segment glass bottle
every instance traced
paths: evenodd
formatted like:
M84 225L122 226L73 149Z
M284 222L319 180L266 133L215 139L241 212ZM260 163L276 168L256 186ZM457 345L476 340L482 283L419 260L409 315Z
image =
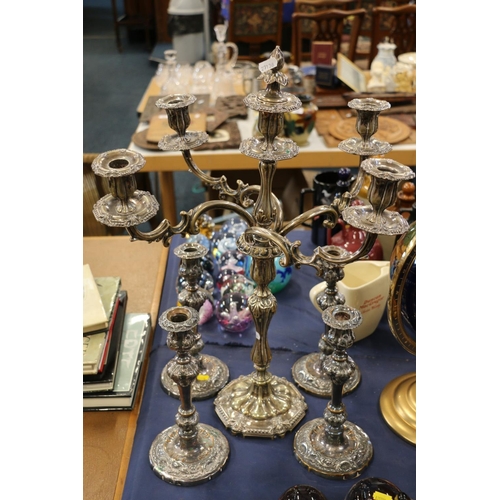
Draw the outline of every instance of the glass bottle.
M161 94L166 95L182 93L182 88L178 73L177 54L176 50L171 49L164 51L164 55L166 62L166 72L165 77L161 86Z
M233 69L238 56L238 49L235 43L225 41L227 25L223 24L217 24L214 28L217 37L216 52L216 60L214 78L214 82L212 94L212 101L214 105L217 98L235 94L234 81L235 74ZM233 51L230 59L228 55L229 48Z

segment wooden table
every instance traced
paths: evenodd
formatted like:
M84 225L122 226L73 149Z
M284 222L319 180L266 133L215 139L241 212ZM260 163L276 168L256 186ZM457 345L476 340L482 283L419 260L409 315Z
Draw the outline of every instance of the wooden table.
M188 170L181 153L157 151L141 148L130 142L128 148L141 154L147 162L141 171L146 172L158 172L160 189L162 197L163 216L173 223L177 222L177 213L175 203L175 188L173 172ZM346 153L337 148L327 147L322 137L313 129L309 139L309 145L300 147L298 155L292 159L278 162L277 169L314 169L348 167L359 167L359 156ZM238 149L225 149L209 151L193 151L192 155L195 162L200 169L205 171L218 170L256 170L258 166L258 160L243 155ZM391 152L387 153L385 156L411 167L416 166L416 144L395 144ZM250 109L247 120L238 120L242 140L252 136L252 129L258 114ZM137 108L138 115L143 111L149 97L160 94L160 90L153 77ZM137 133L148 127L147 123L139 123Z
M156 324L168 254L168 250L160 244L150 244L139 241L131 243L129 236L116 236L112 237L83 237L83 263L89 263L94 276L120 276L122 280L122 288L128 292L127 312L147 312L151 314L153 331ZM140 410L144 380L142 376L135 407L132 411L83 412L83 500L120 500L128 467L138 415ZM143 376L147 371L148 358L143 368Z

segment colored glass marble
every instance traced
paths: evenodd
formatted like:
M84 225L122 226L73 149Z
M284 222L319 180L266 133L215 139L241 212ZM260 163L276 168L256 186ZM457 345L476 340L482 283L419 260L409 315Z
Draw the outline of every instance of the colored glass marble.
M248 298L246 295L239 293L225 293L216 303L215 313L219 324L223 330L233 333L240 333L244 331L250 326L253 321L251 313L248 306Z
M275 294L279 292L285 288L290 281L292 274L292 267L285 267L281 266L280 262L280 257L276 257L275 259L276 277L269 283L269 287L272 293ZM251 280L250 270L251 266L251 257L248 257L245 267L245 276Z
M240 274L229 276L222 282L220 290L222 296L228 293L239 293L247 296L248 297L252 294L255 289L256 285L252 280Z
M230 235L235 238L237 238L248 228L248 224L242 219L238 217L233 217L224 223L221 228L221 233L225 234Z

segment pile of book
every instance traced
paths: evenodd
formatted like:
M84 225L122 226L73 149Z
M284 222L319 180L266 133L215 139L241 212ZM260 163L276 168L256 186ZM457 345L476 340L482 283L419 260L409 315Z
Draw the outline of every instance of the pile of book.
M83 411L108 410L131 410L134 405L151 329L151 319L149 313L126 313L127 292L121 289L121 279L117 277L94 277L89 265L85 264L83 269Z

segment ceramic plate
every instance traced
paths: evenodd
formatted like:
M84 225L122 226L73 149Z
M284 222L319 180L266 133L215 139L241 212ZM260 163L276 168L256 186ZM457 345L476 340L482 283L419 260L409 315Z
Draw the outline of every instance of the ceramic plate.
M416 52L409 52L407 53L403 53L398 56L398 60L403 63L414 65L416 66Z

